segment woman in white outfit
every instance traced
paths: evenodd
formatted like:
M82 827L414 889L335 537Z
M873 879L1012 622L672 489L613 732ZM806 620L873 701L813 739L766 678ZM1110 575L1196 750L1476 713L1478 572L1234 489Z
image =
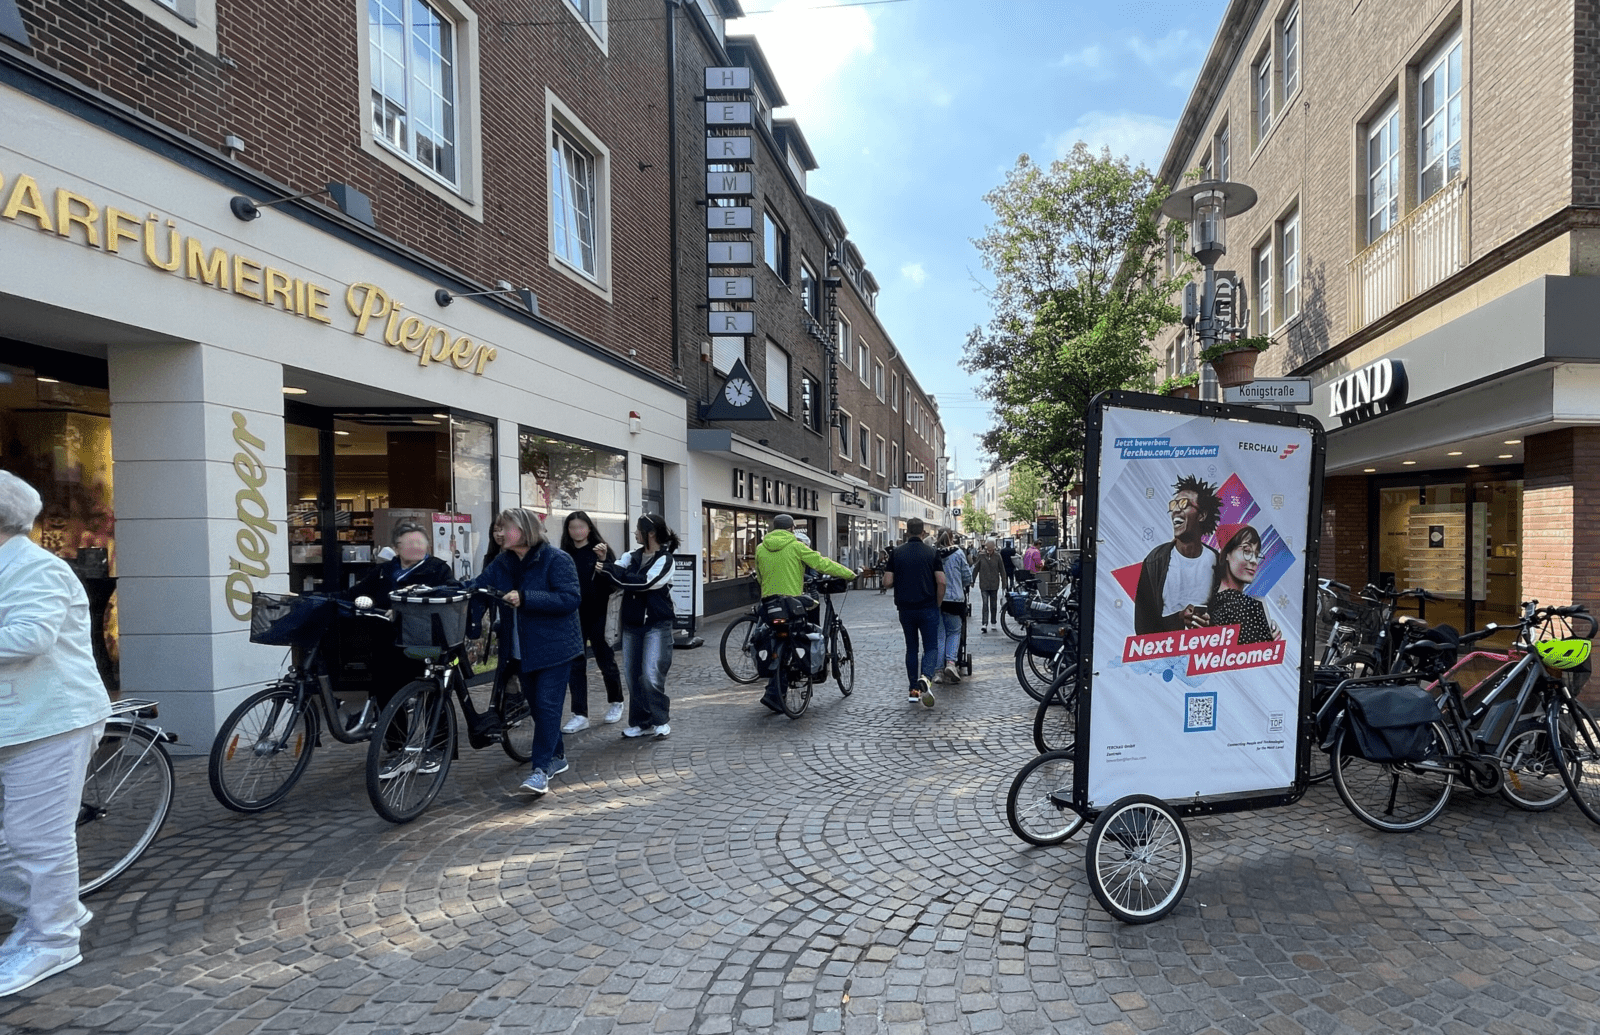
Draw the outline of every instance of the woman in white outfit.
M36 490L9 472L0 472L0 909L17 917L17 923L0 948L0 997L15 993L81 962L80 931L92 916L78 899L79 876L75 827L87 765L110 713L109 699L92 654L88 600L83 587L67 563L31 542L27 536L43 504Z

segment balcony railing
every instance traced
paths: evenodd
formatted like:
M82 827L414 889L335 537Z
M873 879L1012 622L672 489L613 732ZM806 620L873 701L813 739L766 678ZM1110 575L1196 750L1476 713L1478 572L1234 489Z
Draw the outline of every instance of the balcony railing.
M1349 263L1349 332L1356 332L1462 268L1467 257L1466 202L1467 186L1464 176L1446 185Z

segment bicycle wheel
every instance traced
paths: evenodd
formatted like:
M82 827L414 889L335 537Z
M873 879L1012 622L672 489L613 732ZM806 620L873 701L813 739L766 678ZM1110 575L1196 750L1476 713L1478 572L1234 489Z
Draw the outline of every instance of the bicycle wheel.
M1090 834L1085 855L1088 879L1093 893L1105 909L1124 924L1151 923L1169 914L1182 898L1190 878L1193 857L1187 832L1176 813L1162 801L1149 795L1131 795L1118 800L1098 818Z
M1547 732L1557 769L1568 789L1572 800L1591 822L1600 824L1600 729L1589 712L1573 698L1563 697L1547 714Z
M724 632L721 642L721 664L728 676L736 682L742 684L752 684L761 677L749 648L751 636L755 627L754 616L747 615L733 621Z
M796 660L792 645L783 645L776 660L780 673L779 696L785 714L792 719L798 718L806 709L812 695L813 678L811 674L809 657Z
M1044 700L1053 682L1053 677L1048 676L1041 678L1033 666L1027 642L1019 642L1015 652L1014 665L1016 676L1023 689L1036 701Z
M1042 753L1069 749L1075 742L1077 695L1078 691L1077 666L1073 665L1054 682L1035 712L1033 734L1035 747Z
M443 788L450 768L456 737L456 714L448 693L432 680L415 680L400 690L385 708L367 748L366 787L374 810L392 823L407 823L423 813Z
M1025 638L1025 625L1011 613L1008 606L1003 601L1000 610L1000 625L1003 632L1014 641L1020 641Z
M842 623L835 624L828 646L831 662L832 674L843 696L849 697L854 687L854 661L852 644L848 633Z
M1042 753L1022 768L1014 779L1008 793L1006 806L1008 823L1019 838L1030 845L1047 846L1058 844L1070 838L1085 822L1083 817L1063 803L1071 798L1075 755L1070 745L1064 750Z
M514 761L524 764L531 762L534 734L534 721L521 688L520 677L512 675L502 689L496 704L502 731L501 740L504 751Z
M240 813L256 813L274 806L286 796L305 771L316 744L316 721L309 699L300 704L294 686L281 682L247 698L226 718L209 751L208 774L212 793L223 806Z
M1417 763L1373 763L1355 755L1354 740L1348 728L1340 730L1331 753L1333 782L1341 798L1352 813L1369 825L1384 832L1404 832L1419 829L1435 819L1444 809L1454 785L1454 774L1437 760L1448 753L1448 741L1441 726L1432 723L1434 761Z
M1558 773L1545 722L1529 718L1520 721L1513 729L1510 741L1500 757L1504 778L1498 791L1505 800L1517 808L1532 812L1548 811L1562 804L1571 794Z
M88 765L76 828L81 896L99 889L129 868L155 839L170 809L175 791L173 766L168 752L152 732L141 727L112 722L108 726Z

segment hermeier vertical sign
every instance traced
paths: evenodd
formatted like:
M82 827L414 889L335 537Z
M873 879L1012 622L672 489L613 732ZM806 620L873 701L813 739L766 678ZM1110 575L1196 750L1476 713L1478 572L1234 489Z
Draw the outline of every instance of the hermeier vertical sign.
M743 66L706 68L704 105L705 127L707 263L707 332L715 338L747 338L755 334L755 313L745 306L754 301L754 279L747 270L755 264L753 239L754 221L750 200L755 193L753 168L754 138L749 132L757 116L751 69ZM756 410L733 406L731 401L719 400L718 405L739 412L733 419L751 419ZM724 388L731 387L736 379L731 371ZM771 419L764 401L758 409Z

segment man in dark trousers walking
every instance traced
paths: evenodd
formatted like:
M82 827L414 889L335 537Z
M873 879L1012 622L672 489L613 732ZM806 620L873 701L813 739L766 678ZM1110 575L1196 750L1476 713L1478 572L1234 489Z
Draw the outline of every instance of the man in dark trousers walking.
M923 542L924 522L916 517L907 521L906 542L895 548L885 567L884 586L894 590L894 597L906 644L906 667L909 685L908 702L933 708L935 700L931 687L933 677L938 671L942 653L942 622L939 606L945 595L945 575L935 551ZM921 641L920 665L918 654L918 637Z
M1009 590L1013 586L1015 579L1016 553L1012 539L1007 538L1000 552L1003 567L1005 587Z

